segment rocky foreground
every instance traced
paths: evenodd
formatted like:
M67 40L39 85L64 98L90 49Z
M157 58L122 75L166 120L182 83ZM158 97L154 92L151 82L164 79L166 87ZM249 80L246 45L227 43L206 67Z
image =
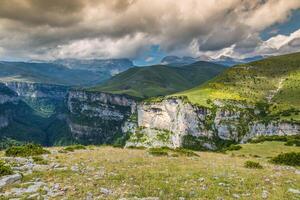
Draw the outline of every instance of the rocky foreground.
M77 150L73 152L62 151L61 148L50 148L51 154L42 155L42 159L7 157L0 153L0 158L12 166L14 174L6 176L0 178L0 199L84 199L88 200L97 199L120 199L124 200L131 199L155 200L166 199L219 199L300 199L300 167L295 167L274 165L268 162L269 158L280 152L299 151L299 147L288 147L279 142L269 142L271 143L243 145L242 150L223 153L198 152L194 155L172 154L157 156L151 155L148 150L126 149L107 147L97 147L91 146L84 150ZM258 161L264 169L246 169L243 164L248 160ZM253 145L257 145L256 152L252 151Z

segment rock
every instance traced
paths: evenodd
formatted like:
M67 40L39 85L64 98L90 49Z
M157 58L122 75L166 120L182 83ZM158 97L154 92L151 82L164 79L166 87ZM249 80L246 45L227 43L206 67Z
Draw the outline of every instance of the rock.
M281 122L279 123L271 121L267 124L262 123L258 121L253 121L247 125L247 131L241 135L239 130L240 120L247 121L252 119L247 110L250 109L254 109L254 107L248 104L241 102L231 102L219 100L212 102L215 106L214 110L200 106L197 106L175 97L170 97L158 102L145 102L137 105L138 125L144 128L138 132L144 135L140 141L134 134L130 137L134 140L126 142L126 146L134 146L155 147L166 146L172 148L181 147L183 138L186 135L191 135L197 137L204 142L200 144L209 149L216 149L216 142L210 139L212 135L216 135L223 140L232 140L241 142L245 142L251 138L261 135L279 135L283 134L292 135L299 134L300 126L291 123ZM168 139L164 141L157 139L157 135L164 131L162 130L167 130ZM206 117L212 117L211 121L212 121L214 128L213 131L210 126L206 127ZM256 115L259 119L259 114Z
M200 182L204 182L205 180L206 179L202 177L198 179Z
M22 175L20 174L15 174L11 175L5 176L0 179L0 188L2 188L8 185L16 182L22 179Z
M268 193L269 195L268 191L264 190L262 192L262 199L267 199L268 197Z
M300 170L296 170L295 173L295 174L300 175Z
M86 197L85 200L93 200L94 198L93 199L93 194L90 192L88 192Z
M179 200L185 200L185 198L183 197L179 197Z
M233 194L233 197L237 199L241 198L239 197L241 196L237 194Z
M225 187L229 187L229 184L223 183L221 182L217 184L220 186Z
M300 190L295 189L291 188L289 188L288 191L289 192L296 194L300 194Z
M38 199L39 195L39 193L35 193L29 196L28 195L28 199Z
M50 168L50 166L46 165L34 165L32 169L34 171L40 172L49 170Z
M113 193L111 190L104 188L100 188L100 191L102 194L109 195Z
M71 166L71 170L75 172L79 172L80 171L78 166L76 164L75 166Z
M34 183L27 188L13 188L11 191L14 195L19 196L24 195L22 194L26 194L37 193L41 187L47 185L43 182L32 182Z
M61 171L65 171L69 169L66 167L60 167L58 168L54 168L54 170Z
M251 196L251 193L243 193L242 196L247 197Z

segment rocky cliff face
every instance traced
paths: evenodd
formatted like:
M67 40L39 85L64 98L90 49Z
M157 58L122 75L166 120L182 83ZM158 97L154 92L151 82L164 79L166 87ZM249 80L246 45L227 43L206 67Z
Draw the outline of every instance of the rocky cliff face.
M27 141L39 143L46 145L52 145L56 143L63 143L62 140L66 141L70 140L68 127L66 125L66 117L65 119L66 107L65 102L68 89L67 87L54 85L23 82L7 82L0 84L0 129L1 133L0 137L7 137L22 141Z
M12 90L17 93L17 95L21 97L40 98L62 99L65 99L66 95L67 95L68 87L56 85L38 83L20 82L6 82L5 85Z
M174 148L192 144L203 146L210 149L215 149L220 141L227 141L244 142L253 137L260 135L285 135L300 134L300 125L281 122L277 122L271 121L267 123L260 122L260 110L252 106L248 106L237 102L226 102L216 101L211 103L210 108L197 106L191 104L183 99L169 98L161 102L147 103L140 104L137 109L138 117L138 127L126 146L168 146Z
M111 142L116 135L122 133L122 124L135 112L136 108L136 102L132 99L123 95L112 95L114 94L88 92L84 91L74 90L69 92L67 101L68 107L70 114L68 123L74 137L77 139L86 143L107 143Z
M2 83L0 83L0 129L4 128L8 126L10 121L10 114L7 109L8 105L15 104L19 101L19 98L15 92L11 90Z

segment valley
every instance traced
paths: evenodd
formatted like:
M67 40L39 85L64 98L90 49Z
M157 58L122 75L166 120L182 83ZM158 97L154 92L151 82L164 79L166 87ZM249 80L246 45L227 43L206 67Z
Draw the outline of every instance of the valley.
M126 146L161 147L166 146L172 148L184 147L196 150L215 150L224 148L230 144L247 142L251 138L263 135L292 135L300 133L299 116L299 101L298 96L300 92L299 71L299 53L273 57L247 64L242 64L229 68L206 62L197 62L193 64L178 67L161 65L145 67L135 67L119 74L99 85L88 87L67 86L47 83L13 82L5 82L4 90L14 96L12 100L2 97L2 105L7 107L1 111L2 122L1 137L26 142L30 141L49 146L77 143L86 144L112 144Z

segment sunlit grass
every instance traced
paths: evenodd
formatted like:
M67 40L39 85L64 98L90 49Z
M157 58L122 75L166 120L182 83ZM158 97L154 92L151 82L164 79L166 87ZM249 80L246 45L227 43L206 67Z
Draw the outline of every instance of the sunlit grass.
M67 199L84 199L89 191L96 197L98 196L104 199L118 199L124 197L158 197L163 200L174 199L181 197L188 199L216 199L219 197L226 199L234 199L233 194L238 195L243 199L261 199L262 191L265 190L269 192L268 199L296 199L295 194L289 193L287 189L292 188L296 189L300 187L300 177L295 175L295 170L287 168L278 169L275 165L269 163L269 157L274 156L281 152L299 151L298 147L288 147L279 142L270 142L261 144L245 144L241 150L228 152L228 154L204 152L198 152L199 157L174 156L165 156L159 157L150 155L147 150L124 149L108 147L95 147L84 150L79 150L71 153L53 154L49 157L69 168L67 171L49 171L26 176L24 179L28 181L37 176L47 183L59 183L64 187L69 188L66 192ZM249 169L244 167L244 163L248 160L252 160L261 164L264 169ZM100 192L100 186L112 190L113 194L106 196ZM76 172L71 171L69 167L77 165L80 171Z

